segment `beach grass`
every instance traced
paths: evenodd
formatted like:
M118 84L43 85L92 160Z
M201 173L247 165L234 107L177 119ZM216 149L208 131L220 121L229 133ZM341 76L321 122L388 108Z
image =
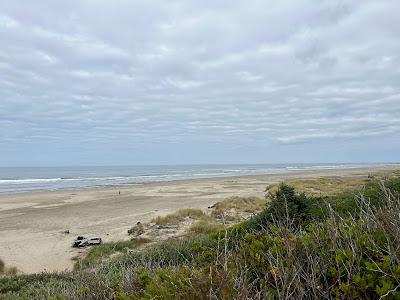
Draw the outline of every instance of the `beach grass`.
M350 178L336 177L325 177L321 178L315 179L290 180L286 182L300 192L303 192L309 195L318 196L330 196L336 194L358 189L362 188L369 180L366 178L360 178L354 177ZM269 188L269 192L274 192L278 189L278 185L273 185Z
M142 235L145 231L144 225L140 222L137 222L137 224L129 229L128 232L129 235L138 236Z
M5 270L5 265L4 261L0 258L0 274L3 274Z
M233 196L215 204L211 216L215 218L221 218L223 215L232 210L236 213L246 212L247 213L255 213L260 211L264 208L266 203L265 199L257 197L243 197Z
M83 259L76 258L77 265L82 266L86 266L98 264L102 261L107 260L111 256L120 253L125 253L130 250L138 247L144 244L151 242L151 240L144 238L134 238L134 239L126 241L107 242L97 246L91 247Z
M400 171L396 170L397 171L385 172L370 172L368 175L364 174L357 176L334 176L305 179L297 179L287 180L286 183L294 187L299 192L303 192L308 195L315 196L330 196L357 191L361 191L372 179L377 180L388 180L400 177ZM272 194L278 190L279 184L269 185L266 191Z
M171 214L164 216L159 216L151 220L151 222L156 224L157 225L177 225L182 222L187 218L189 218L195 220L201 219L206 217L206 214L200 209L187 208L185 209L181 209L172 214Z
M5 262L1 259L0 260L0 276L13 276L17 274L18 274L19 271L18 268L17 268L13 266L6 266Z
M190 226L189 231L196 234L207 234L224 228L224 226L220 224L208 220L202 219L200 220L199 220Z

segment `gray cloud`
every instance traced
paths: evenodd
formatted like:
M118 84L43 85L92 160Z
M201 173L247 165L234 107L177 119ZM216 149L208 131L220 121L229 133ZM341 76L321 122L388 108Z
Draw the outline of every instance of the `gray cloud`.
M15 147L32 144L66 143L77 144L83 143L104 144L111 140L119 140L131 145L152 145L156 143L222 143L262 141L264 147L270 147L310 142L338 141L345 143L350 139L368 140L384 136L398 136L400 132L400 38L399 3L393 0L375 1L257 1L128 1L43 1L27 4L23 1L2 1L0 6L0 145Z

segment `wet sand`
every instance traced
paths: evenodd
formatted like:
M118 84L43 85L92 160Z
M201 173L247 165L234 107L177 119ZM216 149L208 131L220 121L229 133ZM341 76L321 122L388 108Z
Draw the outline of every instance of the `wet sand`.
M24 273L47 271L60 271L71 269L73 265L72 258L77 255L79 250L71 248L71 241L78 235L100 236L105 241L111 241L128 239L127 230L139 221L146 222L158 215L164 215L182 208L195 208L206 209L210 205L230 196L263 196L267 185L287 180L299 178L315 178L325 176L367 176L369 172L399 170L400 166L385 166L372 168L301 171L281 174L202 179L132 185L122 187L102 188L86 190L39 192L0 195L0 258L9 266L14 266ZM66 230L70 230L70 234L62 233Z

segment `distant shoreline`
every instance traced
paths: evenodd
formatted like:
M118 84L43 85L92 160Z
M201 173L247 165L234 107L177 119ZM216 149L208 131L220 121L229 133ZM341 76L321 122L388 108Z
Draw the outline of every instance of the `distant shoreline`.
M400 163L373 163L369 164L312 164L296 167L282 165L279 170L279 164L276 165L274 170L262 172L256 169L254 170L257 174L248 174L243 171L243 173L234 174L230 174L191 175L185 177L174 179L174 175L170 175L170 178L164 179L143 180L139 181L127 181L123 183L91 185L61 187L36 187L31 189L27 188L18 189L18 181L46 182L47 181L76 181L76 182L88 180L92 180L92 178L65 178L61 177L55 178L41 178L5 179L0 179L0 195L8 195L32 193L40 193L49 192L68 191L70 192L79 191L105 189L121 189L128 188L139 185L144 185L158 183L171 183L184 181L216 179L220 178L222 179L243 177L252 176L263 176L285 174L296 174L304 172L346 170L353 170L371 168L376 169L374 168L400 167ZM10 185L15 189L2 191L4 182L14 182ZM161 178L168 175L149 176L147 175L138 175L137 177L145 178L148 177L154 177ZM125 178L120 176L110 177L110 181L113 178ZM132 177L126 176L127 180ZM236 165L239 166L248 166L246 165ZM99 180L103 179L99 176Z

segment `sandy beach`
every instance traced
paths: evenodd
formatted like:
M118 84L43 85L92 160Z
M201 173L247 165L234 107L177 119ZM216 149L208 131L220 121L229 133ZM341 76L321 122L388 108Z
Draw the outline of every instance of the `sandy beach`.
M128 239L127 230L139 221L144 222L151 220L154 216L167 214L182 208L195 208L206 209L210 205L230 196L263 196L267 185L297 178L313 178L325 176L366 176L371 172L398 170L400 167L395 165L370 168L302 171L281 174L202 179L132 185L128 186L86 190L39 192L0 195L0 258L4 260L7 265L17 267L21 272L28 273L46 271L60 271L71 269L73 265L72 258L77 255L79 250L71 248L71 241L78 235L100 236L105 241L111 241ZM70 230L70 234L62 233L66 230Z

